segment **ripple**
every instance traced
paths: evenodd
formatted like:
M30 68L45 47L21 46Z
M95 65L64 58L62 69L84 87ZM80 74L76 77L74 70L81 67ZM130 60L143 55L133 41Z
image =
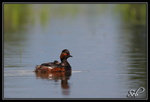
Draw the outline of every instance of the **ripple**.
M89 70L75 70L73 71L72 72L72 73L76 73L83 72L89 72Z
M33 71L31 70L5 70L4 72L4 76L23 76L32 75L33 73Z

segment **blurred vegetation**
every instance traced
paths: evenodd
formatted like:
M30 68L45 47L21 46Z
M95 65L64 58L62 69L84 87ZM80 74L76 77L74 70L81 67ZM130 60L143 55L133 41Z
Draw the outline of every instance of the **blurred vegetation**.
M119 9L115 11L118 11L119 10L122 14L124 21L129 23L136 24L144 24L145 26L146 22L146 16L147 16L146 12L147 14L146 7L147 6L146 3L141 3L137 4L118 4L116 7L116 9Z
M77 17L75 16L80 13L83 14L85 13L92 14L92 12L95 12L100 13L104 12L108 5L110 6L111 5L115 6L115 10L118 14L118 9L122 15L125 22L129 22L135 24L146 24L146 4L3 4L4 10L4 33L12 33L19 30L25 29L26 25L32 26L32 24L36 24L36 20L40 21L41 25L44 26L46 25L52 16L61 18L66 16L67 15L71 16L71 18Z
M30 11L28 7L28 5L24 4L4 4L4 14L3 12L4 16L4 32L13 32L19 29L21 29L19 28L23 26L21 25L23 25L27 22L27 18L30 12L28 11Z

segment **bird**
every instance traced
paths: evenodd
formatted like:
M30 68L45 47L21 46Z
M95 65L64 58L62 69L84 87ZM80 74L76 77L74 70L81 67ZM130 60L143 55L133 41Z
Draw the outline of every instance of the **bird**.
M68 49L64 49L64 51L63 49L60 55L60 58L61 62L60 62L56 60L53 62L43 63L40 65L36 65L35 70L34 68L34 72L46 73L59 72L66 72L71 71L71 67L68 61L66 60L69 58L74 56L70 55L70 53Z

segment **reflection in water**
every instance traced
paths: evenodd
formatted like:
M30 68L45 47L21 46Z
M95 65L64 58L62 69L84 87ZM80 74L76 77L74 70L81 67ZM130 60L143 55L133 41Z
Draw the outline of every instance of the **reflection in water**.
M4 4L4 19L5 17L4 22L4 31L6 35L6 33L10 33L10 34L14 33L18 31L24 30L25 27L24 26L28 21L29 17L31 14L31 9L29 5L27 4L6 4L8 3Z
M69 95L70 86L68 82L69 79L71 75L71 72L62 72L48 73L40 73L36 72L36 77L39 78L39 77L43 79L50 79L56 81L54 82L58 82L58 80L61 80L61 86L63 95Z
M5 89L4 91L5 97L17 98L24 97L28 98L33 97L37 98L41 97L61 97L64 95L71 97L103 97L101 98L109 97L118 98L122 97L126 97L126 93L131 89L137 89L140 87L144 87L146 91L146 56L145 52L146 50L144 37L146 33L145 21L146 17L144 4L143 6L132 5L127 4L123 6L119 4L118 10L122 10L121 13L116 10L116 16L109 7L110 5L103 6L100 4L83 4L65 5L59 4L38 5L34 4L16 5L13 4L9 5L5 4L4 7L4 65L4 72L6 76L4 80L5 82ZM61 81L60 88L63 95L57 94L60 92L59 88L56 93L51 96L47 93L53 92L53 90L48 90L44 87L44 92L38 88L42 86L33 87L37 83L25 73L17 70L33 70L32 68L35 64L52 59L53 59L53 55L50 55L65 46L73 50L76 57L74 60L73 66L81 67L81 70L90 70L88 75L89 76L85 77L86 74L75 74L75 79L72 79L74 87L72 87L68 82L69 77L70 79L71 74L61 73L54 73L46 74L36 73L36 78L48 79L48 81L53 81L53 83L57 83ZM118 65L123 66L119 64L125 63L125 67L114 68ZM12 77L12 71L18 72L13 74L17 74L16 78ZM53 84L47 87L50 89L52 88ZM84 83L85 79L81 77L87 78L86 83ZM101 68L93 67L94 66L101 66ZM89 75L96 73L92 77ZM45 93L47 96L39 93ZM118 39L121 35L122 39ZM120 60L112 60L117 58ZM30 85L26 83L30 81ZM71 94L69 93L71 86ZM119 95L123 92L123 96ZM143 93L142 95L141 97L145 97ZM104 92L108 93L105 96ZM111 64L106 64L104 63L113 63ZM117 33L120 31L121 29L121 33ZM121 53L117 53L121 50ZM116 42L119 40L119 43ZM116 91L117 90L122 90L120 91ZM98 78L98 80L94 79ZM27 91L31 89L31 91ZM122 73L124 74L117 74Z
M145 3L140 3L142 4L136 3L138 4L124 4L118 5L117 4L116 9L121 11L122 15L122 19L123 17L126 23L127 22L133 24L144 24L145 26L146 22L146 14L147 10L146 12L147 4Z
M129 77L128 78L130 81L129 89L136 89L140 87L144 87L147 90L147 72L146 67L147 63L146 59L147 61L146 55L147 57L146 50L146 26L144 25L134 25L134 24L129 27L128 24L126 23L127 26L123 27L126 28L123 32L124 32L122 38L123 39L124 39L122 43L125 43L124 49L125 49L124 53L126 58L127 65L127 69L126 70ZM146 97L146 90L142 95L141 93L141 97Z

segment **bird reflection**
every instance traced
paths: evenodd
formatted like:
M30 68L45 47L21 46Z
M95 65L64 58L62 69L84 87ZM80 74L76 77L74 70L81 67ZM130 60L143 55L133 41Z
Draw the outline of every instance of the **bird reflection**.
M69 79L71 75L71 72L61 72L47 73L39 73L37 72L35 73L37 78L47 79L54 80L56 82L59 80L61 80L61 84L62 92L64 95L69 95L69 92L70 86L68 82Z

